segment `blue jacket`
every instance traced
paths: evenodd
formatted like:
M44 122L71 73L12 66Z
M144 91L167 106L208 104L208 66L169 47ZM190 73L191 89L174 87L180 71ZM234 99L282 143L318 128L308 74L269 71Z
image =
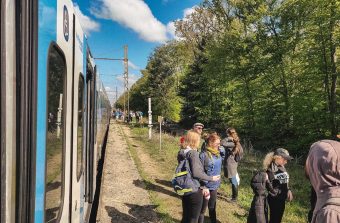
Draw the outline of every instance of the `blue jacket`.
M220 156L218 156L211 154L211 158L208 151L207 150L201 151L199 156L204 168L205 173L209 176L221 175L222 162L224 158L225 152L224 148L222 147L219 148L220 152ZM210 190L215 190L219 188L221 181L222 180L220 180L215 182L211 181L205 181L205 186Z

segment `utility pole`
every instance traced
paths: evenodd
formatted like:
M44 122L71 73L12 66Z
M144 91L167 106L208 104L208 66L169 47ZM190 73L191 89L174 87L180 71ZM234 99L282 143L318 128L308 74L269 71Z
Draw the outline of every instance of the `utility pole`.
M117 110L117 106L118 94L117 85L116 87L116 92L115 103L115 107Z
M124 88L126 92L127 96L127 114L129 119L130 113L129 104L129 94L128 71L128 47L126 44L124 47ZM124 98L124 106L125 104L125 96ZM128 123L130 120L128 119Z
M126 117L129 117L129 112L130 114L129 107L129 94L128 77L128 46L126 45L124 45L124 57L123 59L109 58L95 58L93 59L100 60L110 60L112 61L117 60L124 61L124 75L123 73L124 81L124 90L126 91L127 95L127 113L126 110L126 98L124 92L124 114L128 116ZM116 103L117 101L117 86L116 88Z

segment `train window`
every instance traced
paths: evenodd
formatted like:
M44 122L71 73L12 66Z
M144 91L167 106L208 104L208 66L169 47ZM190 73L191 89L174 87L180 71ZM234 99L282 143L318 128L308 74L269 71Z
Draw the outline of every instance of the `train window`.
M83 121L84 115L84 77L82 73L80 73L79 76L78 95L78 116L77 139L78 139L77 144L77 180L79 180L82 173L83 167L83 130L84 119Z
M66 66L63 54L58 50L56 46L52 45L50 48L48 58L48 90L47 121L46 166L46 183L45 206L45 222L57 222L59 214L61 213L63 192L63 164L64 142L64 119L65 121L64 112L66 111L65 104L65 94L66 90L65 88Z

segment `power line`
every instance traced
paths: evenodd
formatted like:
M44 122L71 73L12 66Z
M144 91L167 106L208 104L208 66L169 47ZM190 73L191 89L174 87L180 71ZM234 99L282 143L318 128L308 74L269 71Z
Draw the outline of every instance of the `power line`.
M101 76L121 76L123 74L98 74Z

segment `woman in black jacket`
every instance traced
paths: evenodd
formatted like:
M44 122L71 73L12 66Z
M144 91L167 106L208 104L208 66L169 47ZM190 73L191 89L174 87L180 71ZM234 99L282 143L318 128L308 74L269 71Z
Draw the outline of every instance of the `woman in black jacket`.
M282 219L285 208L285 200L290 201L294 198L288 184L289 182L289 175L284 167L288 160L294 159L289 155L287 150L282 148L278 148L273 152L267 154L264 160L263 165L267 172L268 178L274 189L278 191L278 193L274 194L269 193L268 197L268 201L270 212L270 218L269 223L281 223Z
M268 174L264 171L258 171L253 177L251 181L251 188L253 189L254 195L248 217L247 222L248 223L268 223L268 208L267 195L268 193L274 196L276 196L278 192L278 189L273 188L271 183L268 178Z
M230 128L226 129L227 137L222 140L221 144L225 149L224 171L224 176L230 180L232 187L232 197L231 201L236 201L238 196L239 175L237 171L238 163L241 159L243 155L243 149L240 143L240 140L236 131L234 128Z

